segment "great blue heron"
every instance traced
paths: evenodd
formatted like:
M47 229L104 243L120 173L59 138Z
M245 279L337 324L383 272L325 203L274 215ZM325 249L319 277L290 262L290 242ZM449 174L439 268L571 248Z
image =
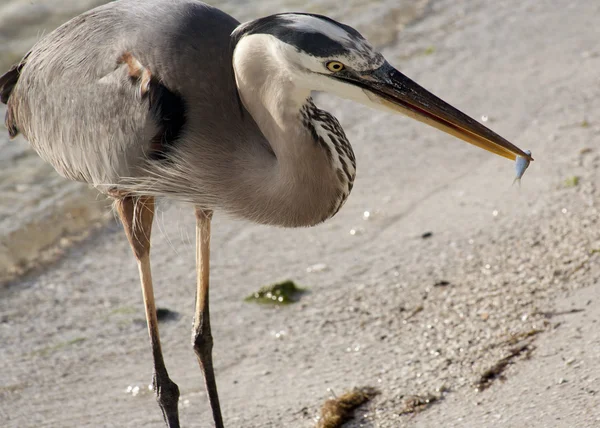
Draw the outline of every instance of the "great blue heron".
M84 13L40 40L20 62L0 78L0 98L7 105L6 124L12 138L21 132L40 156L66 178L86 182L115 199L116 208L138 264L154 361L153 383L167 426L178 427L178 386L169 378L161 353L149 258L151 229L154 213L154 197L163 196L191 203L195 207L197 238L197 291L192 340L204 377L216 427L223 427L211 356L213 343L209 317L209 243L212 212L217 209L259 223L288 227L313 226L335 215L349 195L355 176L355 155L337 119L315 106L310 93L324 90L376 108L402 113L506 158L531 157L501 137L438 98L393 68L355 29L323 16L304 13L281 13L242 24L221 11L194 0L120 0Z

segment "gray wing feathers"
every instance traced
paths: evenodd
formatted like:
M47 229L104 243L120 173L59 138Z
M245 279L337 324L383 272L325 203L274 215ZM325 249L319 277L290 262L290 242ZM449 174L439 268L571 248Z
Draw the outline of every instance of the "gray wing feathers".
M130 52L159 77L161 83L183 95L192 104L211 112L221 107L206 102L214 97L214 82L198 80L216 57L221 65L228 62L222 56L227 50L229 35L238 23L234 19L194 0L123 0L108 4L76 17L41 40L33 47L26 61L2 76L1 97L7 98L13 127L23 133L40 156L67 178L88 182L103 190L119 183L122 179L142 176L147 167L149 143L159 130L159 125L153 120L148 101L140 97L140 92L129 75L126 65L119 63L119 58L126 52ZM215 41L214 46L204 48L207 40ZM230 110L230 106L222 106L224 114ZM198 111L199 121L207 114ZM211 74L220 74L218 69Z
M18 82L9 100L9 109L17 126L41 157L53 165L58 172L68 178L98 185L116 184L120 177L133 174L137 163L143 160L144 141L155 127L148 119L148 107L136 97L136 90L127 77L126 71L117 65L118 51L123 49L129 34L119 29L118 17L109 9L101 8L80 16L67 23L36 44L30 53L26 65L22 67Z

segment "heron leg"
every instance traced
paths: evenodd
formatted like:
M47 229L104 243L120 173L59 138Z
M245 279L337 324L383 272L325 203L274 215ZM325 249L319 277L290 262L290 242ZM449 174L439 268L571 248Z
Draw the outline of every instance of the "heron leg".
M137 261L142 288L147 323L152 349L154 365L153 386L166 423L169 428L179 428L178 406L179 394L178 386L169 378L162 354L157 319L150 265L150 238L154 212L154 197L138 197L126 196L116 200L116 208L123 224L124 229Z
M196 208L196 246L197 268L197 288L196 303L192 337L192 344L202 370L216 428L223 428L223 424L213 367L212 358L213 339L211 334L209 308L209 267L210 245L210 231L212 212Z

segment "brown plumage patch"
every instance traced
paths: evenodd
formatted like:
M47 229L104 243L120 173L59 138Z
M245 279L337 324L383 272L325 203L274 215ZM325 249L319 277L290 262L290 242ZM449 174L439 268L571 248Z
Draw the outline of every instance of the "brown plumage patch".
M358 407L367 402L379 394L379 391L372 387L363 387L361 388L355 388L351 391L347 392L340 396L335 398L329 399L322 406L320 418L315 428L338 428L354 417L354 412Z
M125 52L117 60L117 65L126 64L129 76L133 84L139 85L139 94L140 100L147 99L150 112L159 128L158 132L149 142L149 159L154 160L167 160L168 153L172 150L173 146L180 137L186 121L187 108L183 98L177 91L169 89L161 80L159 76L155 75L129 52Z
M140 86L139 91L140 98L144 98L148 93L150 89L150 84L152 79L152 75L150 71L141 64L142 63L130 53L126 52L118 59L118 64L126 64L128 67L128 72L131 79L139 83Z
M6 112L5 119L5 126L7 127L9 134L9 136L11 139L16 137L19 133L19 129L17 128L15 119L11 108L9 107Z

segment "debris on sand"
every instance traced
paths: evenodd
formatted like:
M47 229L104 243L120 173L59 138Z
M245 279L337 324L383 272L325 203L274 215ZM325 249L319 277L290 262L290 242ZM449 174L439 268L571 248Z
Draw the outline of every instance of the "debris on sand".
M512 345L510 346L516 345L524 340L529 339L529 338L537 335L543 332L545 330L533 328L535 329L533 329L529 330L515 334L513 334L510 338L506 340L503 344Z
M438 401L442 398L442 395L436 395L430 393L423 395L412 395L405 398L403 402L403 405L398 415L404 415L409 414L418 413L428 408L434 403Z
M419 313L423 311L424 309L423 305L418 305L412 310L411 311L404 319L405 322L409 320L415 316Z
M491 386L494 381L498 379L504 379L503 373L506 369L513 361L513 360L525 352L528 357L535 348L529 342L515 347L510 350L508 355L501 359L483 373L475 385L477 390L481 392Z
M278 283L263 287L256 292L245 298L245 302L253 302L267 304L283 305L297 302L300 298L300 296L306 292L306 290L297 286L293 281L288 280Z
M374 387L362 387L360 388L355 388L351 391L347 392L340 396L335 398L329 399L323 404L318 422L315 428L338 428L354 417L354 410L363 404L369 401L380 393Z
M585 309L577 308L572 308L572 309L561 311L538 311L534 314L538 315L538 314L543 316L543 317L548 319L552 318L556 316L560 316L565 315L579 313L585 311Z

